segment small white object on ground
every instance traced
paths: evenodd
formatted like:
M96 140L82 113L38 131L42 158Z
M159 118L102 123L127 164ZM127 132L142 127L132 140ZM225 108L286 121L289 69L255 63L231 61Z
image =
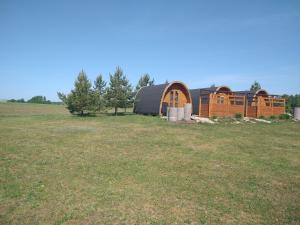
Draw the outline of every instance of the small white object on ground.
M196 121L198 123L206 123L213 124L216 122L214 122L208 118L201 117L195 116L191 116L191 119Z
M248 117L244 117L243 120L247 122L250 122L250 118Z
M259 122L269 123L270 124L272 122L267 120L261 119L254 118L256 119L253 119Z

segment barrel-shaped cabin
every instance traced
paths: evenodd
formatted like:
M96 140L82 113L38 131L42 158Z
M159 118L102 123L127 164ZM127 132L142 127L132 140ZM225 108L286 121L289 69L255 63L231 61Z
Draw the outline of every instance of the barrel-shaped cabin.
M221 86L217 87L212 87L208 88L194 89L190 90L192 96L193 106L193 114L197 115L201 117L211 117L215 116L220 117L231 117L238 113L243 115L244 111L245 97L236 95L232 92L230 88L226 86Z
M142 87L137 93L135 98L134 109L133 111L138 114L161 115L167 115L167 107L174 107L179 108L183 107L187 103L192 103L192 99L189 90L185 84L179 81L174 81L174 82L157 85Z
M276 95L269 95L267 91L263 89L261 89L257 91L241 91L235 92L235 94L240 96L244 96L246 100L245 103L245 107L244 116L249 117L269 117L273 115L276 115L285 114L285 99L280 97Z

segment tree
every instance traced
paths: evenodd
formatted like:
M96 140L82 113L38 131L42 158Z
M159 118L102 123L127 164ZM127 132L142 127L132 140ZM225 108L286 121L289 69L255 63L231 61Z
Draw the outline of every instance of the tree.
M94 82L94 90L97 90L101 96L102 95L103 95L105 91L106 84L107 84L104 80L102 75L100 74L96 79Z
M261 89L261 84L260 86L259 82L255 81L251 86L250 91L251 91L255 92Z
M150 75L147 73L145 73L145 74L141 76L135 89L137 91L141 88L147 86L155 85L154 84L154 78L151 79Z
M33 97L29 100L26 102L30 103L45 104L50 104L52 103L48 100L47 100L45 96L35 96Z
M68 109L72 114L75 113L79 113L79 115L83 116L84 114L92 109L92 104L93 96L91 87L91 83L88 79L86 73L82 70L79 74L74 84L75 88L73 90L72 89L70 94L66 95L62 93L58 92L58 97L66 104Z
M106 96L108 103L108 105L114 108L115 114L116 116L119 108L126 108L129 100L131 97L132 89L127 78L126 77L123 73L122 69L119 67L117 67L115 72L114 75L110 74L110 81Z
M280 97L282 97L286 99L286 112L291 113L293 112L293 108L296 107L300 107L300 95L289 95L285 94Z
M100 111L104 109L106 104L105 99L106 86L106 82L104 80L102 75L100 74L96 79L94 82L93 97L92 102L93 100L92 106L93 104L94 111Z

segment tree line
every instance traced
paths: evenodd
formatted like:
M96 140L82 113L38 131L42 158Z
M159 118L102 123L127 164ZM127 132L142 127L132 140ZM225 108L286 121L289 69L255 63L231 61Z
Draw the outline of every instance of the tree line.
M81 116L89 114L103 111L108 108L114 108L114 114L117 115L119 108L124 108L125 110L133 106L134 98L137 91L142 87L147 86L154 85L154 79L150 77L147 73L141 76L135 89L132 86L121 68L117 67L114 73L109 75L109 83L106 82L101 74L97 76L92 86L91 82L88 78L85 72L82 70L75 81L74 87L69 94L66 94L59 92L57 94L60 100L66 105L71 114L76 114Z
M52 102L49 100L47 100L45 96L42 96L38 95L40 96L35 96L30 99L27 101L24 100L24 98L18 99L11 99L7 100L7 102L11 102L24 103L30 103L45 104L59 104L56 102Z

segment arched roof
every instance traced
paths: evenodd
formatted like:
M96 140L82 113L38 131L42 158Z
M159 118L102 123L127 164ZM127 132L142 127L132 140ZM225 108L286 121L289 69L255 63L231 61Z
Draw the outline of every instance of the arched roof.
M232 92L230 88L227 86L220 86L216 87L215 93L217 93L223 90L225 90L225 92Z
M199 114L199 96L201 95L205 95L213 93L215 94L223 89L227 90L224 92L232 92L230 88L227 86L211 86L213 87L206 88L190 89L190 92L192 97L193 113L195 114Z
M143 87L138 91L135 97L134 110L135 113L146 114L159 115L161 111L162 103L164 97L169 88L173 85L176 84L183 86L186 90L189 96L190 101L192 101L191 96L187 87L183 82L177 81L172 81L174 82L162 84Z
M255 92L255 96L259 95L268 96L269 95L267 91L264 89L260 89Z

